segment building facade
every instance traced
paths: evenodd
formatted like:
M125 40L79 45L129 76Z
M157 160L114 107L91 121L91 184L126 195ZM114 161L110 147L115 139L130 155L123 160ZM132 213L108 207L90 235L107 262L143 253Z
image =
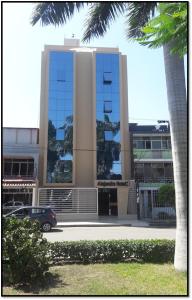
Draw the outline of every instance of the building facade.
M126 56L121 54L118 48L102 48L80 47L78 39L67 39L63 46L45 46L42 56L40 127L40 128L39 195L38 200L39 204L51 204L61 218L96 218L101 215L111 215L121 217L136 215L136 206L133 199L128 196L131 189L131 168L128 124L127 74Z
M135 180L138 189L140 217L146 219L157 219L161 216L165 216L175 218L175 209L176 208L164 205L164 207L158 202L157 195L160 187L165 184L174 184L173 171L173 167L170 132L169 125L137 125L137 123L130 123L129 126L132 149L132 176Z
M2 185L3 189L2 198L2 204L3 210L8 210L12 206L30 205L35 204L37 198L38 182L38 172L39 150L38 137L39 133L39 129L35 128L17 128L3 127L3 157L2 172L3 176Z

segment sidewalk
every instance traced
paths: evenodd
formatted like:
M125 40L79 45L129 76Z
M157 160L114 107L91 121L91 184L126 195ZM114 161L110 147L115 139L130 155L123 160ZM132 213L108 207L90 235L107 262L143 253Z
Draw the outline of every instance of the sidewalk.
M175 228L155 227L151 227L147 222L136 220L102 219L102 220L71 222L58 222L57 227L52 229L52 231L47 233L43 233L43 235L48 241L53 242L71 241L90 240L114 240L127 239L131 240L140 239L175 239L176 230Z
M103 227L122 226L141 227L149 227L149 223L144 221L136 220L138 219L132 220L123 219L113 218L100 218L100 219L92 221L73 221L59 222L57 223L57 227Z

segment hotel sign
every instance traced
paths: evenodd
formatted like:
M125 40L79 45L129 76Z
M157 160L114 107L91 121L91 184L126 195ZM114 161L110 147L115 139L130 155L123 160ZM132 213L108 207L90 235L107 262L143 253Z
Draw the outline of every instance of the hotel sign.
M121 181L97 181L97 186L105 186L103 187L110 186L129 186L130 184L128 180L124 181L123 180Z

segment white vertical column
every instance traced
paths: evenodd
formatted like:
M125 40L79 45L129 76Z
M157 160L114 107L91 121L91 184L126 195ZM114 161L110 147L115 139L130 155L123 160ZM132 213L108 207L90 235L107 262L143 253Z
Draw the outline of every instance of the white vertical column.
M33 190L32 197L32 206L38 205L37 204L38 199L37 194L37 187L35 187L31 190Z

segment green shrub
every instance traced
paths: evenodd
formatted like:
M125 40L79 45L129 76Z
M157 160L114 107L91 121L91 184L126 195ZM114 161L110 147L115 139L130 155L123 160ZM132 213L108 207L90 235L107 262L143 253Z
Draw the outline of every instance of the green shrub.
M158 192L158 206L164 206L162 207L169 206L175 207L175 189L173 184L165 184L161 186Z
M72 263L85 263L108 262L119 262L128 261L133 259L137 259L146 262L172 262L174 257L174 252L175 242L172 240L109 240L107 241L84 241L64 242L60 242L50 243L50 251L52 262L53 264Z
M135 257L140 259L145 262L161 263L166 262L173 262L174 256L175 242L172 240L139 240L141 241L136 241L135 252Z
M13 217L9 218L3 218L3 273L4 279L9 283L22 283L26 284L41 280L44 276L45 272L48 271L50 258L48 254L49 252L49 244L46 239L43 238L39 226L39 222L33 222L27 218L23 219L24 220Z

